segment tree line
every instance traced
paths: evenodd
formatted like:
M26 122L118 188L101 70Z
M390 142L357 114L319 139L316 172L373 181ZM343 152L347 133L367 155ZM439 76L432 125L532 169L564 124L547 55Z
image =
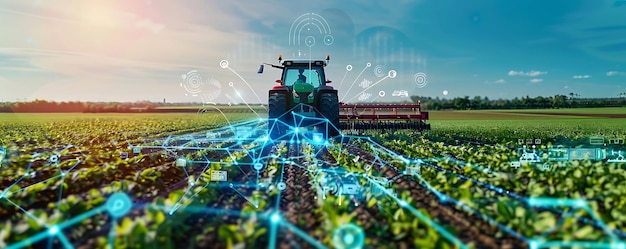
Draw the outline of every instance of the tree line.
M133 102L81 102L77 101L65 102L60 102L41 100L36 100L28 102L0 102L0 113L153 113L176 112L197 112L199 109L187 108L176 108L183 106L183 107L196 106L201 109L202 103L170 103L143 101ZM229 108L230 111L238 112L237 108ZM237 104L236 106L248 107L243 104Z
M28 102L10 102L0 103L0 112L29 113L97 113L112 112L119 113L142 112L156 107L156 104L146 101L129 103L109 102L80 102L76 101L68 102L60 102L41 100L35 100Z
M539 109L562 108L610 107L617 107L626 106L626 94L617 98L578 98L574 93L569 96L563 95L558 95L547 97L538 96L533 98L527 96L520 98L491 100L487 97L476 96L472 98L468 96L448 99L438 97L434 98L425 96L411 96L410 98L413 103L421 102L423 110L474 110L497 109ZM168 108L166 107L189 106L200 106L203 104L197 103L166 103L145 101L131 102L60 102L41 100L26 102L8 102L0 103L0 112L31 113L62 113L66 112L77 113L124 113L161 112L176 111L176 108Z
M617 107L626 106L626 98L576 98L577 94L571 94L569 97L565 95L558 95L547 97L539 96L532 98L528 96L520 98L491 100L487 97L476 96L472 98L468 96L462 97L458 97L451 99L445 99L422 96L410 96L413 103L421 102L423 110L474 110L497 109L539 109L562 108L580 108L603 107Z

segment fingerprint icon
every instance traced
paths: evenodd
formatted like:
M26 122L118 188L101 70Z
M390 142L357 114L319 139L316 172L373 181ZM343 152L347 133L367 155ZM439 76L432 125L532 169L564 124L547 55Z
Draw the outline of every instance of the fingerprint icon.
M183 80L180 84L186 91L194 96L198 96L196 95L201 92L201 89L204 83L202 78L200 74L196 70L192 70L186 74L183 74L181 77Z
M210 88L210 91L205 92L205 93L201 96L204 103L207 103L214 102L215 99L221 95L221 91L222 91L220 82L212 78L208 80L206 85Z
M414 81L416 85L420 88L422 88L426 86L428 82L427 81L427 76L425 73L419 72L414 75Z
M376 77L382 77L386 75L384 66L380 65L377 65L374 69L374 73Z
M365 79L363 79L359 84L360 87L365 88L369 88L372 84L373 83L369 80Z

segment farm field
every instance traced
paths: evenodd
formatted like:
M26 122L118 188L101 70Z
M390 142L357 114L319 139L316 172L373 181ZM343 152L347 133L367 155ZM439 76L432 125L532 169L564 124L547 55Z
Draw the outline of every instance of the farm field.
M506 110L509 112L516 112L520 113L529 112L554 113L561 113L584 114L626 114L626 107L604 107L602 108L573 108L553 109L549 109L527 110ZM501 110L493 110L496 111L503 111Z
M566 119L587 118L609 118L613 115L626 115L626 108L618 107L614 108L610 107L608 108L581 108L559 109L536 109L514 110L481 110L459 111L431 111L430 114L433 120L452 119L535 119L553 119L562 118Z
M0 248L279 248L551 248L555 247L604 248L623 246L626 239L626 163L590 159L550 162L549 168L544 167L550 147L558 145L588 146L589 137L626 138L626 119L552 114L553 110L504 112L494 111L430 112L432 130L421 134L411 131L377 132L320 143L305 134L294 134L294 142L268 142L264 134L267 127L252 113L242 113L82 114L0 114L0 145L7 149L0 169ZM518 169L510 166L520 155L519 139L542 140L535 148L544 153L541 162L525 162ZM572 110L566 113L616 114L616 110ZM623 150L622 146L600 145L603 150ZM125 202L117 209L116 197Z

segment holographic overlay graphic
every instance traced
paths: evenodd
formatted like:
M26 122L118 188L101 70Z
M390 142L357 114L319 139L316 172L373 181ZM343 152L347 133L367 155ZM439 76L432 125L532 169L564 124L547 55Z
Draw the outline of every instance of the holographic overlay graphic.
M414 81L418 88L422 88L426 86L428 83L427 79L427 75L425 73L419 72L420 73L416 73L413 77Z

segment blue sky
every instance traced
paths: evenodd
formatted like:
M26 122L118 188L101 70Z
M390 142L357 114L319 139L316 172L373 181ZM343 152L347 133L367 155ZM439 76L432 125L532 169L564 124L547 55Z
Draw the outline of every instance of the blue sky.
M450 0L392 1L171 1L158 0L74 2L69 0L47 1L16 1L1 1L0 8L0 101L44 99L51 100L122 101L142 100L180 102L257 103L266 101L267 91L279 76L279 72L270 68L260 75L255 72L261 62L275 63L278 53L287 58L322 58L328 53L332 58L326 72L344 101L385 101L402 100L402 96L393 96L392 92L405 91L409 94L446 98L461 96L486 96L492 99L577 93L584 97L615 97L626 90L626 18L626 1L582 0L499 0L454 1ZM392 69L395 77L387 77Z

